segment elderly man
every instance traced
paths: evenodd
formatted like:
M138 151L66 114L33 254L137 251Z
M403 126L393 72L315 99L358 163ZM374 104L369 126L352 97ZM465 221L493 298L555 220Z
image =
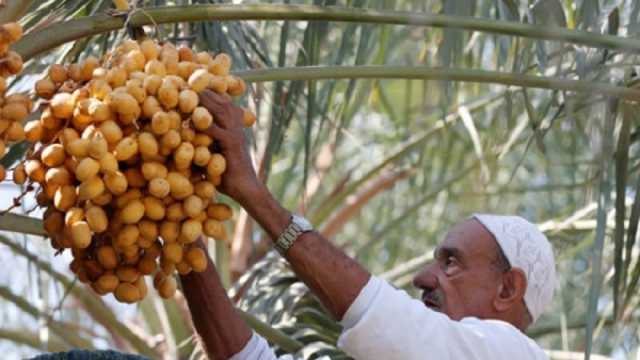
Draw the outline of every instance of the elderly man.
M242 111L224 98L207 91L201 95L201 103L214 115L216 122L208 131L218 141L227 160L227 169L220 189L243 206L275 242L275 247L289 262L292 268L344 328L338 344L348 354L356 359L494 359L546 359L545 353L522 332L537 319L551 299L555 282L555 273L552 249L546 238L531 224L522 218L510 216L475 215L452 228L435 252L433 261L414 277L414 285L422 290L422 301L415 300L376 277L312 229L308 222L282 208L256 176L246 149L242 127ZM211 262L206 272L182 276L183 289L191 310L195 326L211 359L277 359L264 339L252 332L235 310L220 282L214 266Z

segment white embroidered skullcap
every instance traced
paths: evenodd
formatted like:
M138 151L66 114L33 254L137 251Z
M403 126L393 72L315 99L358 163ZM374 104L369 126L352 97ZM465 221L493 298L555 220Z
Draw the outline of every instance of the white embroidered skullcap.
M535 323L544 310L551 302L556 281L554 254L551 245L545 235L539 231L535 225L520 217L485 214L474 214L472 217L479 221L494 237L510 263L511 267L523 270L527 279L527 286L524 297L525 303Z

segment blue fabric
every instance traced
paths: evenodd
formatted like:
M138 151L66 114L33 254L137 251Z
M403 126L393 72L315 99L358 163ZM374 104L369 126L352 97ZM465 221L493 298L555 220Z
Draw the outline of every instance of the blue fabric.
M152 360L148 358L140 355L128 354L110 350L99 351L77 350L71 350L73 351L66 352L42 354L32 358L32 360Z

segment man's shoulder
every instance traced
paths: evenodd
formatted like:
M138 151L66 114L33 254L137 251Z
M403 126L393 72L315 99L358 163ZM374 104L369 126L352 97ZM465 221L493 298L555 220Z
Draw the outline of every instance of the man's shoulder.
M493 319L481 319L474 317L466 317L459 322L470 327L486 336L488 342L495 342L495 346L508 346L505 348L508 352L509 348L514 350L519 349L519 350L526 349L533 359L549 359L544 351L536 342L510 323L501 320ZM512 343L512 347L507 345Z

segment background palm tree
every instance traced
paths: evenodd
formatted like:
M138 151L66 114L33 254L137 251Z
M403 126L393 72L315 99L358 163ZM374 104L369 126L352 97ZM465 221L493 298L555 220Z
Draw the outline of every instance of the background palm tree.
M29 60L22 77L12 83L13 92L30 88L49 64L103 54L125 37L129 28L143 25L148 35L205 50L231 53L236 72L251 83L250 96L241 100L258 113L258 125L247 134L262 178L287 207L304 213L318 228L375 273L410 291L410 277L429 257L430 251L451 225L477 211L521 214L541 225L556 249L560 278L553 307L528 333L560 359L572 352L594 352L617 358L638 357L640 260L636 239L640 209L637 104L636 75L640 3L635 1L521 0L380 0L268 2L243 1L235 5L218 1L138 1L129 13L113 12L110 0L10 1L0 11L0 19L20 19L28 34L15 48ZM47 350L108 347L166 358L198 356L183 299L165 301L151 295L137 307L119 305L74 283L66 255L55 257L42 236L32 198L26 197L18 210L29 217L0 216L0 228L11 232L2 237L1 263L16 271L0 273L1 326L0 349L21 356ZM251 324L282 350L299 350L304 357L340 356L333 346L340 329L282 263L269 254L268 240L250 218L238 208L230 242L213 244L210 249ZM9 167L21 159L25 145L15 145L1 161ZM3 183L3 202L7 207L21 190Z

